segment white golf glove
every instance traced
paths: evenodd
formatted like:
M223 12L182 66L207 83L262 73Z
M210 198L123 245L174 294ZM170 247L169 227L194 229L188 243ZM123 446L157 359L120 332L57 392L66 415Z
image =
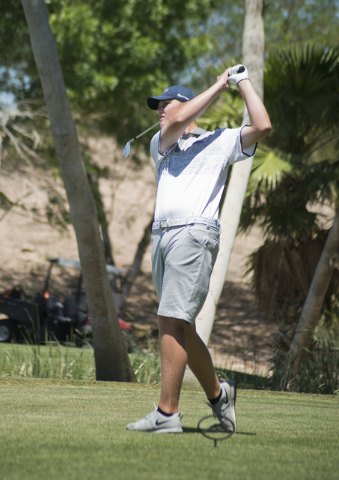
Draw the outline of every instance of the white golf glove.
M242 80L249 79L248 72L247 68L244 66L240 64L235 66L230 69L228 78L227 82L233 84L237 84Z

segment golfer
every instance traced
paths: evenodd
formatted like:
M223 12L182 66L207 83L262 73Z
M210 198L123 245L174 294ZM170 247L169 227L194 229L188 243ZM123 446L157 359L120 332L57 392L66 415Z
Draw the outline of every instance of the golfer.
M214 85L198 96L185 86L170 86L159 96L147 98L149 108L156 110L159 116L161 129L151 140L151 154L156 166L158 188L152 237L152 257L153 279L159 300L158 314L161 349L161 369L162 373L161 392L158 408L141 420L128 424L126 429L137 431L152 431L158 433L182 433L181 415L178 411L179 399L186 363L196 376L206 394L210 406L225 430L236 431L236 387L233 381L219 382L208 350L195 330L195 320L207 296L210 278L219 248L220 228L218 218L219 206L226 180L228 167L234 163L254 155L258 141L270 133L271 124L264 106L250 82L247 69L238 65L220 75ZM228 91L230 82L237 84L248 111L251 124L234 129L220 129L210 132L199 129L195 121L221 93Z

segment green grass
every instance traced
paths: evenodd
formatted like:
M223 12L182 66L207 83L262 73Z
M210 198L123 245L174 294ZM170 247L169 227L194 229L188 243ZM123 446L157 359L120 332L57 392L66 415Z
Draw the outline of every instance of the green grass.
M57 479L78 480L132 480L168 480L209 480L230 478L270 480L337 479L339 468L339 398L335 396L324 396L239 389L237 399L238 433L214 447L212 442L197 432L197 423L201 417L210 414L203 393L198 389L183 388L180 407L184 414L183 423L184 435L160 435L126 431L125 424L152 411L152 403L159 400L159 385L108 383L84 381L17 378L0 378L0 480L52 480Z

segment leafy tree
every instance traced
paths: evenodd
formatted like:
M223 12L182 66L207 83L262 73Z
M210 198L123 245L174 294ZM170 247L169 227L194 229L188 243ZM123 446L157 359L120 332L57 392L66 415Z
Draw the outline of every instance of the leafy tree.
M339 0L327 0L320 2L313 0L265 0L263 10L265 37L265 52L266 56L277 45L285 47L292 43L311 42L328 45L334 47L339 44L339 32L338 28L339 14ZM231 64L235 57L234 65L241 62L241 44L240 40L242 36L245 11L244 2L221 2L209 16L207 20L194 29L194 34L199 36L205 35L206 47L199 60L198 66L203 68L190 69L187 73L189 77L193 76L192 83L197 90L201 90L212 84L214 77L211 69L206 72L206 67L211 66L217 67L220 72L224 63Z
M277 45L284 47L291 43L310 42L325 44L333 47L339 44L339 32L337 27L339 18L339 0L324 0L322 3L315 0L266 0L264 14L265 24L266 52L270 51L272 46Z
M338 213L330 232L322 230L320 211L310 205L329 204L338 212L339 174L339 162L337 154L339 91L338 73L339 59L339 49L322 46L300 45L274 51L267 59L265 82L266 104L275 128L272 136L268 138L266 144L273 154L259 158L255 161L242 224L245 229L260 218L268 241L254 254L253 261L254 283L258 297L265 307L268 318L277 318L281 323L275 338L277 353L275 357L275 373L283 378L281 386L285 388L305 358L305 352L310 348L312 335L325 307L330 311L335 297L338 293L338 276L333 256L338 250ZM290 349L287 364L284 352ZM291 361L294 365L292 370L288 367ZM275 74L279 66L279 77Z
M194 75L204 71L203 76L196 86L199 91L212 81L211 73L205 74L207 65L219 66L221 59L240 58L244 15L244 5L216 0L201 0L182 3L175 0L165 3L152 0L124 1L120 0L91 2L60 0L48 0L48 7L52 29L55 36L67 87L72 99L72 109L77 105L86 111L108 113L106 127L118 126L124 142L128 135L124 128L130 133L139 132L139 128L149 124L151 114L145 109L144 98L156 87L160 89L172 81L192 82ZM339 0L327 0L320 3L315 0L265 0L264 7L266 54L276 45L285 46L290 43L310 41L334 46L339 43L338 23L339 15ZM36 95L41 92L30 47L27 27L19 0L0 4L0 63L5 68L0 73L0 89L11 90L19 97L23 95ZM121 126L121 119L129 119L127 125L123 121ZM186 73L183 78L181 72L184 67Z
M104 126L123 142L139 133L144 126L148 126L152 114L147 109L145 99L151 92L160 91L173 80L174 75L188 65L193 65L204 49L204 38L191 38L186 18L190 18L190 25L197 24L208 15L209 10L214 3L210 0L190 0L184 3L174 0L165 3L157 0L100 0L93 2L58 0L48 0L48 9L52 31L54 35L72 109L76 109L84 116L100 113ZM0 55L5 60L1 63L7 68L1 72L3 77L2 85L9 89L19 98L23 96L33 98L41 96L40 82L28 44L28 34L22 14L19 10L19 1L14 1L0 6L0 35L7 35L8 45ZM9 77L13 71L19 77L10 83Z

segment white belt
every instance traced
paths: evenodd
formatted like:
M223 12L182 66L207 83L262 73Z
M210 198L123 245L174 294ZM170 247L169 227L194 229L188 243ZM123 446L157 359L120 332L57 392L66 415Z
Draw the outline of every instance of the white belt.
M195 224L203 224L209 227L219 228L220 226L219 220L214 220L202 217L190 217L188 218L183 218L171 219L160 221L154 222L152 226L152 231L159 229L164 229L173 227L184 226Z

